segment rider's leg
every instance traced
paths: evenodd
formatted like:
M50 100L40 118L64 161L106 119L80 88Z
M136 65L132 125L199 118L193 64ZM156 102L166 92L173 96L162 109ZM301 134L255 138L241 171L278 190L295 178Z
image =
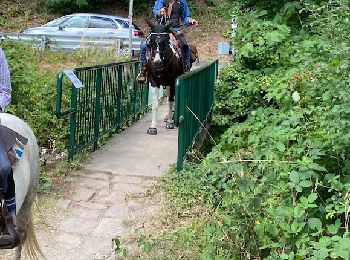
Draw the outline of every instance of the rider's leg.
M190 47L185 36L178 27L176 28L172 28L172 30L176 35L176 36L180 42L181 45L184 52L185 58L185 71L189 71L191 68L190 48Z
M15 186L13 178L12 167L6 151L4 147L4 144L2 140L0 140L0 187L2 190L8 210L9 214L14 215L15 215L16 210L15 197Z
M144 41L141 43L140 50L140 71L136 78L136 80L140 83L145 83L146 81L146 67L145 69L146 61L146 57L147 45L146 41Z
M0 138L0 188L1 188L3 193L5 193L8 189L8 177L10 174L12 170L11 164L6 151L5 148L3 141Z
M1 245L13 244L14 242L18 243L18 238L17 234L15 230L16 203L15 198L15 185L13 177L12 167L6 151L2 140L0 140L0 187L5 199L5 204L8 212L8 216L6 219L6 223L8 231L10 234L10 238L1 235L0 242Z
M183 46L183 48L185 56L185 61L186 71L190 71L191 67L190 49L190 46L186 44L186 45Z

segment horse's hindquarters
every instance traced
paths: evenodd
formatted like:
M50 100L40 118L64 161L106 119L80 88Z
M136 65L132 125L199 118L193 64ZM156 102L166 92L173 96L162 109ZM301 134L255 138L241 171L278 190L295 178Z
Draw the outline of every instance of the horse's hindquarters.
M38 180L39 168L39 151L36 139L32 131L28 125L23 121L17 117L13 115L5 113L0 113L0 120L1 124L7 127L16 132L22 136L28 139L27 145L25 145L22 157L18 162L14 169L14 175L16 198L16 208L18 213L24 201L29 190L36 188Z

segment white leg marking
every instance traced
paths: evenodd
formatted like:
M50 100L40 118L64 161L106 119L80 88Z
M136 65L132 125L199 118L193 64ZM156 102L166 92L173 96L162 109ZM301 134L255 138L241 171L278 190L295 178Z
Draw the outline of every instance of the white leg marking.
M151 128L155 128L157 127L157 123L156 118L157 120L158 103L159 88L155 87L152 87L152 119Z

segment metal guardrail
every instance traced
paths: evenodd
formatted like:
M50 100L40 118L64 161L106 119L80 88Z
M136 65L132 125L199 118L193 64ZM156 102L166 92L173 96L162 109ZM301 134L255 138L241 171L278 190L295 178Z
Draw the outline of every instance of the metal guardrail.
M46 49L55 50L74 51L80 49L93 48L97 48L103 51L110 50L114 50L117 57L124 55L128 55L129 49L128 51L129 42L128 38L124 38L115 36L98 35L98 34L92 36L76 35L72 34L66 35L35 34L12 33L0 33L0 38L9 38L7 39L22 41L30 44L34 47L39 48L42 52ZM143 40L141 37L140 39L132 41L132 50L134 55L138 54L140 50L140 45Z
M177 78L176 82L175 105L175 109L174 122L177 127L179 127L178 148L177 171L181 170L183 166L183 162L185 161L187 152L192 148L198 137L202 129L205 127L206 123L210 116L214 100L214 93L216 81L218 74L218 62L217 60L205 66L183 75Z
M139 70L138 61L133 61L129 62L125 62L74 69L73 71L82 84L78 86L71 83L65 75L68 73L60 72L57 76L57 89L56 112L57 117L61 118L69 116L70 126L69 132L68 155L68 159L72 160L74 155L85 148L92 145L97 149L99 140L104 137L106 133L120 129L127 125L136 121L140 115L146 112L148 108L148 87L139 85L136 81L135 78Z

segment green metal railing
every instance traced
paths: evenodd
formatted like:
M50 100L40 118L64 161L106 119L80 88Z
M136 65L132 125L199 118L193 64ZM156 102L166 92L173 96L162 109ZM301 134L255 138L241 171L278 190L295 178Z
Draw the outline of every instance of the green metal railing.
M148 87L142 87L134 80L139 70L137 61L132 61L81 68L77 68L73 70L77 77L82 83L84 87L76 88L61 71L57 76L57 88L56 113L59 118L69 116L69 123L70 127L69 132L68 155L69 160L73 159L74 154L86 147L93 145L94 149L97 149L99 139L109 132L121 129L124 126L137 120L138 116L146 112L148 107ZM62 107L65 107L64 112Z
M177 171L181 170L187 153L192 147L204 126L209 118L213 104L214 98L214 92L218 71L218 62L217 60L205 66L179 77L176 82L175 109L174 121L176 126L179 127L178 147Z

